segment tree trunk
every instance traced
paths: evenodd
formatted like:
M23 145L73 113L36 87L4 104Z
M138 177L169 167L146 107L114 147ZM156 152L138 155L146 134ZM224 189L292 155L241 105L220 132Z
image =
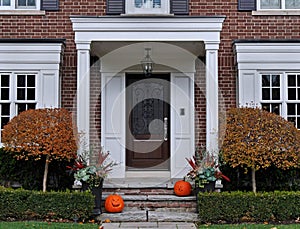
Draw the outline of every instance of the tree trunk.
M43 192L46 192L47 182L48 169L49 165L49 155L47 155L46 158L44 173L43 182Z
M255 194L256 194L256 183L255 170L253 167L251 171L252 173L252 189Z

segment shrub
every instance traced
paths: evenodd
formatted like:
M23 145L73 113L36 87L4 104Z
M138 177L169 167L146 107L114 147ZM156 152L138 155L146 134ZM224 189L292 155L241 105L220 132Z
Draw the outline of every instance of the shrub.
M46 191L46 186L49 163L53 160L59 160L63 159L70 160L76 158L77 145L76 142L77 133L74 133L74 131L71 114L67 110L60 108L53 109L45 108L46 109L30 110L24 111L10 121L4 128L2 132L2 140L5 150L10 151L15 153L17 158L26 160L33 158L36 160L44 160L45 162L43 182L43 191Z
M276 191L276 192L257 193L256 195L252 192L223 192L219 193L215 192L209 193L198 193L198 202L199 218L201 222L220 223L218 222L229 223L254 222L270 222L277 223L285 221L292 221L297 219L300 215L300 207L299 202L300 196L300 192L280 192Z
M89 192L43 192L23 190L22 189L14 190L0 187L0 220L43 220L62 219L73 220L75 216L79 219L86 219L90 217L94 204L94 196Z
M294 168L287 170L279 169L274 166L270 166L270 167L256 171L256 184L260 191L275 191L273 190L282 191L300 191L300 168ZM245 172L243 168L239 167L233 168L226 164L221 166L222 173L223 171L227 176L231 178L231 182L224 182L222 191L251 191L252 189L251 178L251 174Z
M255 171L262 169L267 168L273 165L281 169L286 169L299 166L300 158L300 133L293 124L287 121L278 115L256 108L233 108L227 112L225 137L221 149L224 161L233 167L233 168L239 166L246 168L250 168L252 172L252 180L253 192L256 192L256 186Z
M18 160L15 158L13 153L6 152L0 147L0 182L3 186L8 187L14 182L19 182L24 189L31 190L42 190L43 171L44 167L44 162L40 160L29 159L25 161L26 160ZM74 180L73 176L70 176L66 170L66 166L71 164L66 160L59 161L54 161L49 164L49 172L48 176L47 189L50 190L62 191L67 189L71 189L73 184Z

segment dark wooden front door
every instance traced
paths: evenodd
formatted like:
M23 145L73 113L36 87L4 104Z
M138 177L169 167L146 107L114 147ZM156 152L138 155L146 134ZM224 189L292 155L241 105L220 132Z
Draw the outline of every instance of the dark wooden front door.
M169 138L170 130L170 78L169 74L156 74L149 78L145 78L144 75L132 74L128 74L126 77L126 121L127 125L126 142L126 167L128 171L137 170L169 170L170 144Z

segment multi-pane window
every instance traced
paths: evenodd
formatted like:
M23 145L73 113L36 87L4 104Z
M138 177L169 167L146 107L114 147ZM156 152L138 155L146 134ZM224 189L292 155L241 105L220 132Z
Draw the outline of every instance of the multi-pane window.
M287 119L295 124L297 128L300 128L300 80L300 74L288 74L287 77Z
M17 0L17 6L20 8L35 8L36 6L36 0Z
M258 0L259 4L257 5L259 5L261 9L300 9L300 1L298 0Z
M126 14L169 14L170 8L170 1L168 0L126 0Z
M263 109L280 115L287 119L289 121L293 122L298 129L300 129L300 73L287 73L283 74L261 74L261 105Z
M18 114L23 111L30 109L35 109L36 103L36 76L32 74L24 75L26 74L18 74L17 77L17 91L16 108L17 114Z
M37 88L37 79L36 74L28 74L0 73L0 117L1 131L5 125L9 122L9 120L23 111L30 109L35 109L37 102L36 92Z
M0 117L1 127L1 131L6 124L7 124L10 119L10 99L11 95L10 90L10 74L1 74L0 77L0 87L1 85L0 92L0 101L1 101L0 105L1 119Z
M10 0L0 0L0 6L10 6Z
M16 9L39 9L40 1L41 0L0 0L0 10L3 9L13 10Z
M281 78L279 74L265 74L261 75L262 95L262 104L261 104L263 109L280 115L281 113L281 92L280 88L281 84L280 79Z
M161 8L161 0L135 0L135 7L138 8Z

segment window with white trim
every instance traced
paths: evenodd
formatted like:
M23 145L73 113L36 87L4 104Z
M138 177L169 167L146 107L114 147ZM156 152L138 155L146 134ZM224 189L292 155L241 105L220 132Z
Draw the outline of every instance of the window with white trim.
M281 105L282 103L280 90L281 84L280 78L281 80L281 75L277 74L262 74L261 77L261 105L264 110L275 113L279 115L281 115Z
M169 0L126 0L126 13L129 14L167 14L171 13L169 11L170 5Z
M261 74L261 103L262 109L278 114L282 116L289 121L294 123L297 128L300 129L300 73L284 73L282 74Z
M258 0L257 5L260 9L265 10L287 10L292 9L290 10L300 9L300 1L298 0Z
M39 10L40 8L40 0L0 0L0 10L13 10L17 9L28 10Z
M9 122L9 120L23 111L30 109L35 109L37 104L37 74L25 73L0 73L0 116L1 132L5 125Z

